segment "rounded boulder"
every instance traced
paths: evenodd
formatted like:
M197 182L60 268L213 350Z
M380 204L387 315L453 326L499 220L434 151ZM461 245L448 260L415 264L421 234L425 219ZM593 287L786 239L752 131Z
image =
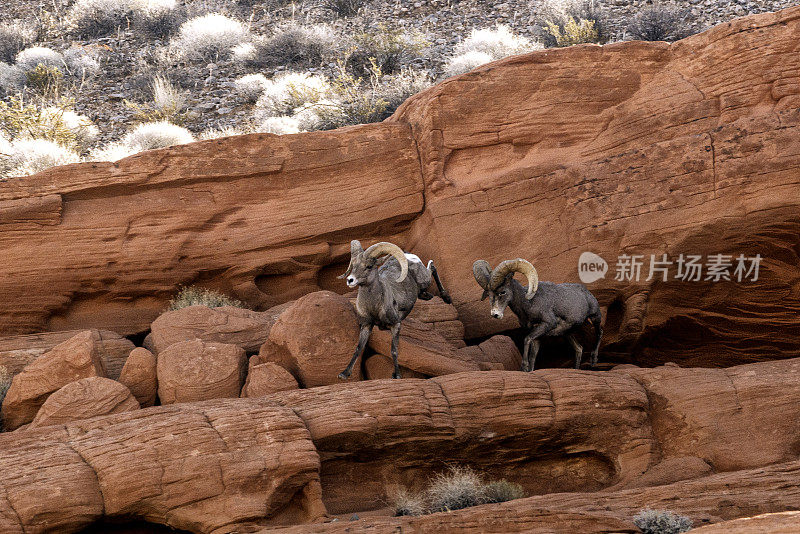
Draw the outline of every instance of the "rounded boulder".
M203 341L196 339L173 344L158 354L157 362L158 395L162 405L184 402L199 401L220 398L238 398L246 377L247 359L243 349L235 345Z
M34 428L57 425L98 416L137 410L141 407L138 402L124 385L111 379L100 377L89 377L69 383L50 395L41 407L29 428Z

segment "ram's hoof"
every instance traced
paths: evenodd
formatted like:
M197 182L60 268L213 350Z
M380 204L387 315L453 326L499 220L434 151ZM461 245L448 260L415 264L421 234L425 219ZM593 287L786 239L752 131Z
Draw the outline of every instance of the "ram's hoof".
M346 380L350 377L351 373L342 372L338 374L338 378L342 380Z
M401 377L400 373L393 373L392 376L393 379L400 379Z

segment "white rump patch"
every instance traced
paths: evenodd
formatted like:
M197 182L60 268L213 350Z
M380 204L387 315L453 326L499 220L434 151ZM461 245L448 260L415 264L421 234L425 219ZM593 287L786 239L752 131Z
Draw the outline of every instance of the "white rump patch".
M417 256L413 254L409 253L404 253L406 257L409 262L414 262L422 264L422 260Z

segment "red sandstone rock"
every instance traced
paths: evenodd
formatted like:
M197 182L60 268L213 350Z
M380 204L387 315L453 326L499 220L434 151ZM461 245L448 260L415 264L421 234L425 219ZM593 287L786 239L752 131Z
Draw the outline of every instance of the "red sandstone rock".
M325 512L319 488L319 459L304 424L291 409L248 400L230 399L197 404L182 404L105 416L54 427L0 434L0 532L78 532L102 518L125 521L137 519L199 533L229 532L237 528L252 530L257 525L304 523L320 518Z
M139 403L124 385L111 379L100 377L89 377L69 383L49 396L39 410L29 428L57 425L101 415L106 415L141 409Z
M432 325L407 318L402 323L398 348L398 361L400 365L413 371L428 376L435 376L476 370L480 369L479 365L469 358L465 358L458 354L455 346L439 334ZM391 333L374 328L368 344L371 349L378 353L390 354L391 344Z
M751 534L755 533L764 534L796 534L800 520L800 512L796 511L788 511L790 512L771 513L763 514L752 517L743 518L725 521L697 529L693 529L693 532L699 534Z
M286 370L282 367L274 363L269 362L250 366L245 384L241 392L240 396L244 398L261 397L282 391L297 389L298 385L294 377Z
M255 363L274 362L289 370L304 388L339 383L337 375L346 367L358 343L358 326L355 313L348 299L329 291L310 293L299 299L282 313L271 330L267 341L261 348ZM361 380L360 366L355 367L351 380Z
M246 355L240 347L234 345L193 340L172 344L158 355L157 363L158 396L162 405L220 398L238 397L245 380L247 364Z
M101 339L98 331L84 331L57 345L26 366L21 373L15 376L2 404L2 416L4 429L12 430L33 420L36 414L49 395L71 382L88 377L101 377L106 374L98 354L97 347Z
M155 403L157 391L157 372L156 357L148 350L141 347L137 347L130 353L119 377L119 382L126 386L137 400L143 408L151 406Z
M35 334L4 337L0 338L0 366L5 367L10 374L15 375L22 371L24 367L52 348L82 332L82 330L70 330L72 331L44 332ZM98 330L99 338L97 349L100 358L103 362L107 375L113 379L117 378L128 354L134 347L133 343L116 333L105 330Z
M211 308L204 306L192 306L164 313L153 322L151 328L151 342L156 352L160 352L172 344L178 342L199 339L205 341L231 344L239 346L247 352L255 352L266 340L270 330L279 315L288 306L282 305L265 312L260 312L234 307Z
M513 370L521 370L521 354L512 339L507 336L496 335L476 346L470 346L459 349L459 353L468 357L479 364L488 365L498 369Z
M383 379L391 379L394 371L394 367L392 357L377 353L368 356L364 363L365 378L370 380ZM400 365L400 373L403 378L427 378L430 376L412 370Z

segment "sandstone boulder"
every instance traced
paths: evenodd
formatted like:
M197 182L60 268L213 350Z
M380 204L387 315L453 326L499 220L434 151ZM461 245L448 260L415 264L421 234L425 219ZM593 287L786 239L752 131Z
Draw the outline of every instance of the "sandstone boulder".
M266 340L270 330L280 314L288 305L281 305L264 312L260 312L229 306L214 308L197 305L167 312L159 316L151 325L151 342L157 354L172 344L183 341L198 339L205 341L237 345L247 352L255 352Z
M477 345L466 347L458 350L459 354L467 356L480 365L488 365L495 368L513 371L521 369L521 354L515 343L510 337L501 335L496 335Z
M239 397L246 376L247 360L244 350L235 345L194 340L172 344L158 355L157 366L158 396L162 405L177 403L223 398Z
M151 406L155 403L157 392L157 362L155 356L148 350L141 347L136 347L129 355L119 377L119 382L127 387L143 408Z
M428 376L436 376L461 372L480 370L480 365L470 358L458 353L457 347L440 335L431 324L407 318L402 324L398 349L398 361L400 365L413 371ZM371 349L380 354L390 354L391 344L391 333L374 328L368 344Z
M245 398L250 397L260 397L281 391L297 389L298 385L294 377L284 368L274 363L269 362L250 366L245 384L241 392L241 397Z
M394 371L394 367L392 357L377 353L368 356L364 363L365 378L370 380L383 379L391 379ZM430 376L412 370L401 365L399 366L401 378L427 378Z
M5 367L10 374L15 375L22 371L24 367L52 348L84 331L81 330L69 330L71 331L48 332L26 335L0 337L0 366ZM103 362L107 375L113 379L117 378L128 354L134 347L132 342L116 333L106 330L97 330L99 337L97 349L100 358Z
M51 394L69 383L84 378L105 376L105 371L97 349L101 339L100 334L96 331L84 331L57 345L26 366L21 373L15 376L2 404L2 416L4 428L12 430L33 420L42 405Z
M319 485L319 459L302 420L289 408L243 399L226 399L203 403L174 405L127 412L49 427L0 435L0 532L78 532L101 520L129 522L139 520L202 534L253 530L257 526L305 523L320 519L325 513Z
M310 293L299 299L282 313L271 330L267 342L261 347L256 363L274 362L289 370L303 387L313 387L340 382L337 375L346 367L358 343L358 325L354 310L348 299L329 291ZM354 368L351 380L361 380L360 364Z
M136 410L140 409L139 403L125 386L120 383L110 379L101 377L90 377L71 382L50 395L41 407L29 428L33 428L63 424L73 421L104 415Z

